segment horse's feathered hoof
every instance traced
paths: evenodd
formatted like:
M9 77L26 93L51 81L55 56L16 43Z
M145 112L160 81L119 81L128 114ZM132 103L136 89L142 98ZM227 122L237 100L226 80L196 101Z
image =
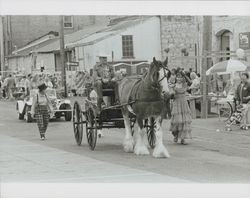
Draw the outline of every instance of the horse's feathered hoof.
M170 155L166 148L162 145L160 146L156 146L153 152L153 156L157 158L169 158L170 156Z
M136 145L134 149L134 153L137 155L149 155L150 154L148 148L144 145L139 145L141 146Z
M123 145L124 151L128 153L134 152L134 143L133 138L129 138L131 139L125 139Z

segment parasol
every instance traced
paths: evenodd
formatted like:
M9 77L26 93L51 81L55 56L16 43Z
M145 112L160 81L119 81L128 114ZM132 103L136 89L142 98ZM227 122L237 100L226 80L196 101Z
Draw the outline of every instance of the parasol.
M228 74L234 72L246 71L250 71L250 62L248 62L240 60L228 60L224 61L217 63L210 68L206 71L206 75L215 74Z

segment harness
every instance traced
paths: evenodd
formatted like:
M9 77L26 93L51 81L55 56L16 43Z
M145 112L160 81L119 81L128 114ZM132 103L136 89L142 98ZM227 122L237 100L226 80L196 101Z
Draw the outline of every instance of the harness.
M145 81L145 79L143 78L138 79L133 85L131 90L129 94L129 103L131 102L135 103L136 102L159 102L163 100L163 99L159 93L160 86L160 82L166 78L168 78L167 71L169 71L166 67L162 66L159 66L163 69L164 72L164 76L154 84L153 84L147 89L143 88L144 92L144 93L148 91L150 93L149 96L152 95L150 96L154 95L154 96L158 95L158 100L154 98L146 97L144 97L140 99L140 95L139 90L143 85L143 84Z
M169 79L168 78L166 71L170 72L169 69L165 68L167 67L161 66L162 70L163 68L164 74L164 76L157 82L159 83L165 78Z

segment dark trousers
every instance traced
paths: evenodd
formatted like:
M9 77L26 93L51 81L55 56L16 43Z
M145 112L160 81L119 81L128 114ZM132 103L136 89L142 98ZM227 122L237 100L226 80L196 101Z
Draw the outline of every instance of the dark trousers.
M96 93L97 93L97 105L99 110L101 109L101 105L103 101L103 89L114 89L115 95L115 100L119 99L118 98L117 95L118 97L118 86L116 82L110 81L106 83L104 83L100 80L97 80L94 85Z

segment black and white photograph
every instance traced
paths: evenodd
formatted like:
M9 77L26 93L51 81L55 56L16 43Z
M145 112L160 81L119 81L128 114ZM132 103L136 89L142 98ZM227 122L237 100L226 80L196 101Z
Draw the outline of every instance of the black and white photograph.
M227 197L250 197L249 185L250 181L250 4L246 3L249 13L243 9L243 13L231 4L232 11L226 9L221 12L210 14L203 5L198 3L203 11L197 12L184 11L186 3L179 2L181 12L162 11L162 5L169 6L158 2L152 7L149 0L145 2L145 14L143 11L143 1L137 2L141 9L128 2L126 9L131 5L133 11L119 13L121 6L96 1L88 4L81 12L79 7L76 13L70 6L67 12L67 5L52 8L52 12L39 12L38 6L32 4L34 11L29 12L28 3L22 5L24 9L8 5L0 15L0 192L0 198L33 197L69 197L69 188L74 192L71 197L82 197L85 190L88 197L141 197L135 185L143 185L139 188L149 193L143 197L166 197L170 188L171 196L196 197L188 190L190 185L197 190L203 189L202 184L216 185L221 184L221 189L232 191ZM209 192L209 185L199 194L206 197L216 197ZM75 7L86 5L76 1ZM114 192L109 196L107 191L114 188ZM60 194L52 195L55 189L59 190ZM52 5L58 5L59 1L54 0ZM223 0L218 6L223 9L223 4ZM150 12L146 12L151 9L157 9ZM106 13L107 6L110 14Z

